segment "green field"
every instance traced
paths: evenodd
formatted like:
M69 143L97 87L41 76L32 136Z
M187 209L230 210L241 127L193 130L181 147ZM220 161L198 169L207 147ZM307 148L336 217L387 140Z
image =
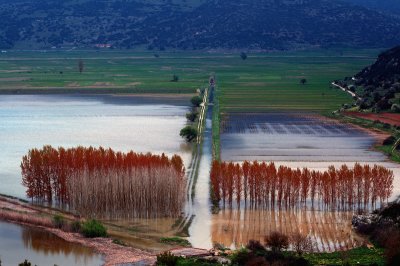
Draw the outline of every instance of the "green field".
M193 93L198 88L205 85L211 73L216 73L219 90L221 112L244 111L301 110L323 112L337 109L344 103L352 102L350 96L336 89L330 88L330 82L353 74L374 61L379 50L324 50L305 52L250 53L247 60L242 60L237 53L164 52L157 58L151 53L108 50L104 51L22 52L14 51L0 54L0 93L20 92L24 90L31 92L78 92L163 93ZM79 58L84 62L84 71L80 74L77 67ZM179 75L179 82L170 82L174 74ZM301 78L307 78L307 84L303 85L299 82Z

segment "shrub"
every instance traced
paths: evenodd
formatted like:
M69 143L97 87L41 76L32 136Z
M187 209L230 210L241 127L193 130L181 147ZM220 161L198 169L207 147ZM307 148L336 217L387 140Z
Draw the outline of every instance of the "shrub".
M287 236L281 233L277 232L272 232L271 234L265 237L265 242L267 247L268 247L274 252L279 252L283 249L287 249L289 244L289 241Z
M178 82L179 80L179 76L178 76L174 74L172 78L171 82Z
M189 122L194 122L196 119L198 115L198 113L196 112L189 112L191 113L187 113L186 116L187 120L191 121Z
M190 101L191 101L192 105L196 107L199 107L202 102L202 98L199 96L196 96L192 97Z
M81 232L81 222L79 221L73 221L71 224L70 228L72 232L77 233Z
M242 60L246 60L248 56L247 55L245 52L241 52L240 56Z
M247 249L251 250L251 251L256 253L259 252L265 252L265 248L264 247L259 241L255 240L249 240L248 244L246 246Z
M383 141L383 145L392 145L396 142L396 138L394 136L390 136Z
M20 266L31 266L32 265L29 261L25 259L26 260L18 265Z
M305 252L312 252L313 250L313 244L311 239L309 236L303 235L298 232L296 233L295 233L290 237L290 241L293 249L298 255L301 255Z
M185 126L180 132L180 136L184 138L189 142L193 141L198 135L198 133L197 129L191 126Z
M99 221L92 219L83 223L82 226L81 232L84 236L88 238L103 237L107 237L107 230L104 225L102 225Z
M232 254L231 259L232 265L246 265L247 262L251 260L255 256L248 250L243 248L236 251L236 252Z
M185 239L178 237L164 237L160 239L161 242L166 244L177 245L181 246L190 247L191 245L189 241Z
M56 215L54 215L52 221L54 225L55 228L61 229L63 228L65 224L65 220L63 216L58 214Z
M177 265L177 263L179 259L179 257L174 255L170 252L165 252L158 255L157 256L157 260L156 265L169 266L173 266Z

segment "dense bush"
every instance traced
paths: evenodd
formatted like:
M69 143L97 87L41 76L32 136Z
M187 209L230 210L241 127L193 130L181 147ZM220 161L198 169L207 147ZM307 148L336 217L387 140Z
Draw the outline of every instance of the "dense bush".
M62 229L63 228L65 224L65 220L63 216L58 214L54 216L52 220L53 222L54 227L60 229Z
M396 142L396 138L394 136L390 136L388 137L383 141L383 145L392 145Z
M179 258L179 257L174 255L170 252L165 252L158 255L157 256L157 260L156 265L169 266L173 266L177 265Z
M82 224L81 232L85 237L90 238L103 237L107 237L107 228L98 221L93 219L87 221Z
M82 226L80 221L73 221L70 226L71 231L75 233L79 233L81 232L81 228Z
M199 96L195 96L191 98L191 102L193 106L198 107L199 107L202 102L202 98Z
M191 113L187 113L186 116L187 120L191 121L189 122L194 122L198 116L198 113L196 112L189 112Z
M180 135L181 137L185 138L187 142L191 142L192 141L198 136L198 132L197 129L191 126L187 126L182 129L181 128Z
M272 232L271 234L265 237L265 242L267 247L268 247L274 252L279 252L283 249L287 249L289 245L289 241L288 236L285 235L279 232Z

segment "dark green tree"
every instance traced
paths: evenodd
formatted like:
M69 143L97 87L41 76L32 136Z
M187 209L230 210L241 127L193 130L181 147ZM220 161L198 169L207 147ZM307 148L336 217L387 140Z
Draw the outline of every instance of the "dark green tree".
M191 102L194 107L199 107L202 102L202 98L199 96L195 96L191 98Z
M307 79L303 78L300 80L300 82L303 86L304 85L307 83Z
M186 116L187 120L191 122L194 122L198 116L198 113L196 112L189 112L191 113L187 113Z
M178 82L179 80L179 75L178 77L175 73L172 78L171 82Z
M82 59L79 59L78 62L78 67L79 73L82 73L84 70L84 63Z
M248 56L247 55L245 52L242 52L240 55L240 56L242 60L246 60Z
M180 136L186 139L187 142L191 142L196 138L198 134L197 129L191 126L185 126L180 132Z

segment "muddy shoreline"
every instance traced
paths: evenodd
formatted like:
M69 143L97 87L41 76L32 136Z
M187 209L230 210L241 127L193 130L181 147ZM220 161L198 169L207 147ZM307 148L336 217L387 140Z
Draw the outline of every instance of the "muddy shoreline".
M0 219L6 222L38 228L51 233L68 242L79 244L89 248L93 249L95 253L102 255L104 259L104 265L108 266L129 263L142 263L145 265L152 265L156 262L156 257L153 253L131 247L115 244L111 238L94 238L92 239L83 237L81 234L77 233L66 232L56 228L52 227L50 217L45 216L50 214L48 210L36 206L32 206L28 203L22 202L17 199L4 196L0 196ZM70 218L67 214L66 218ZM52 209L50 212L55 212Z

